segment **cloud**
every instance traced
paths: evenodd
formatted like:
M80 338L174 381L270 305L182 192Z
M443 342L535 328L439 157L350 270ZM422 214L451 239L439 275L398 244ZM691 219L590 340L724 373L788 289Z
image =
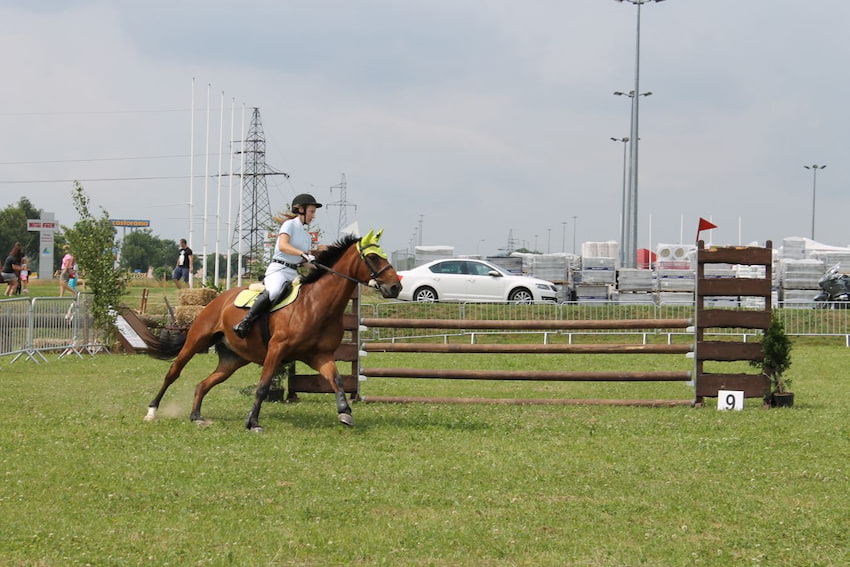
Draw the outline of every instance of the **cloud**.
M469 252L484 238L488 254L505 244L510 229L519 240L555 233L569 242L576 215L578 240L609 240L618 236L623 147L608 138L629 135L629 100L610 93L633 88L635 7L596 0L516 2L265 2L173 2L117 3L81 0L71 3L0 4L0 18L20 24L0 39L6 57L2 69L9 81L3 125L1 181L120 177L185 177L169 179L84 183L93 200L116 217L151 218L153 232L174 239L187 235L188 223L191 80L195 76L195 153L203 154L206 144L206 89L211 83L210 172L217 173L221 90L225 91L225 149L229 138L231 96L236 98L237 132L243 103L261 108L269 163L292 177L267 179L273 210L281 210L297 192L309 191L327 202L339 199L330 190L345 172L362 227L386 225L386 248L404 248L423 214L428 243L450 244ZM720 0L711 3L671 1L642 8L641 89L655 93L640 100L640 240L649 239L649 213L654 240L678 241L681 225L710 214L719 226L714 238L736 242L739 216L746 241L807 233L810 229L811 176L801 165L820 161L830 165L818 179L818 221L826 241L843 244L847 174L843 157L845 79L839 70L848 57L843 28L850 6L834 0L813 4ZM69 183L4 184L9 203L26 194L35 205L56 212L62 223L73 222ZM11 162L148 156L144 159L25 164ZM327 233L336 229L338 210L325 209L319 218ZM204 195L204 179L194 180L196 211ZM194 174L204 174L205 160L196 156Z

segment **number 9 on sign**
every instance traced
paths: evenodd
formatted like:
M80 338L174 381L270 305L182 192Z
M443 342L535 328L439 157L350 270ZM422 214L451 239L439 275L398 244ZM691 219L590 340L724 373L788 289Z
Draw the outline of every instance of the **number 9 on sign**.
M744 404L744 392L741 391L718 390L718 410L743 410Z

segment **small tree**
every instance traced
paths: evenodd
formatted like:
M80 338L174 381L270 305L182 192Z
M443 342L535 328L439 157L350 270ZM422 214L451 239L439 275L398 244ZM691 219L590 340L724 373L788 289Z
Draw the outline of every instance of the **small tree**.
M102 209L101 218L95 218L91 213L89 207L89 199L80 183L76 181L72 196L74 206L80 218L72 228L63 226L63 230L80 269L84 273L86 284L94 292L93 307L93 316L95 327L103 333L104 340L109 341L114 326L115 316L113 308L117 306L126 289L127 277L125 272L115 269L115 261L113 251L115 244L115 230L110 221L108 212Z
M791 379L784 376L791 364L791 352L792 344L785 332L783 323L775 316L773 316L770 327L766 330L762 339L762 345L764 353L764 361L751 361L752 366L760 367L763 373L770 381L770 393L765 397L769 398L773 393L786 393L791 385Z

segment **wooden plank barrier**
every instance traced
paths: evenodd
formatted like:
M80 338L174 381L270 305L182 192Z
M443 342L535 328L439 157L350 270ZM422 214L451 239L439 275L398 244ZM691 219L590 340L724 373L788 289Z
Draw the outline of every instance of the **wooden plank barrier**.
M447 329L491 330L595 330L678 329L687 328L694 323L688 319L637 319L615 320L465 320L443 319L397 319L365 318L360 321L365 327L388 328Z
M364 378L389 378L487 380L604 382L684 382L692 379L691 371L641 371L637 370L591 371L485 370L475 370L360 367L360 375ZM693 326L690 319L571 320L478 320L365 318L361 320L363 328L498 330L633 330L686 329ZM693 345L687 344L447 344L396 342L365 342L361 349L366 353L396 352L421 353L539 354L688 354L694 351ZM390 397L369 397L364 402L419 402L543 404L603 404L609 402L618 405L689 405L693 400L600 400L554 399L550 400L514 399Z

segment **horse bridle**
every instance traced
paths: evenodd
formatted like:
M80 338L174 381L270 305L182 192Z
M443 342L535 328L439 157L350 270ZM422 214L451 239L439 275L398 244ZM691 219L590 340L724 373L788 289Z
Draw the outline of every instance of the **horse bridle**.
M368 244L367 246L358 249L359 254L364 263L369 270L371 278L367 281L363 281L348 275L336 271L329 267L314 261L314 265L332 274L364 286L369 287L377 288L378 284L378 277L392 265L389 262L377 271L374 268L371 264L368 256L364 251L371 247L379 248L376 244ZM375 282L374 286L371 282Z

